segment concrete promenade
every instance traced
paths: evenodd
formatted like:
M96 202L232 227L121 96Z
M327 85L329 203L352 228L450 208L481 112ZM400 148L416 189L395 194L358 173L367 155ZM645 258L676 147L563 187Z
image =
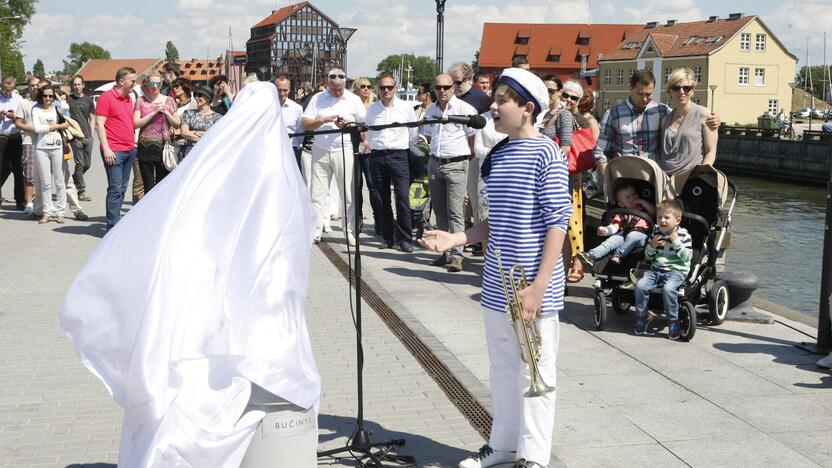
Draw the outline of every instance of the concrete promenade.
M832 374L813 365L818 358L795 347L794 343L816 340L813 328L778 316L773 324L727 322L717 327L700 327L691 343L670 342L664 330L654 337L635 337L631 331L632 316L610 316L608 332L594 331L590 279L571 289L566 312L562 314L557 384L558 409L551 466L832 466ZM78 361L54 314L69 284L103 234L105 178L97 155L88 177L93 202L86 203L90 221L77 223L69 215L65 226L26 221L6 203L0 211L0 239L4 242L0 273L0 467L112 466L117 462L121 412L100 383ZM478 298L482 257L466 259L465 272L456 274L428 265L432 255L420 250L412 254L383 249L373 236L362 236L365 282L424 341L475 397L488 407L488 364ZM485 441L372 309L364 305L365 417L374 441L403 437L408 443L400 452L415 455L420 466L451 467ZM318 247L313 250L307 317L323 384L320 421L320 448L343 446L354 427L356 409L354 336L345 279ZM343 253L344 244L337 231L324 238L330 246ZM321 466L356 466L345 460L322 460ZM3 194L10 196L10 183Z

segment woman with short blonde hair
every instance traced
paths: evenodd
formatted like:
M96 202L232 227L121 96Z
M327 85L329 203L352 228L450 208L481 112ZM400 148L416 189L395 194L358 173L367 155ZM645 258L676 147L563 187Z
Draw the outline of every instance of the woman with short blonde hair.
M673 189L681 190L690 170L701 164L713 165L716 157L717 131L708 128L704 121L711 115L708 109L693 102L693 98L697 83L693 71L688 68L677 68L671 73L668 79L667 91L673 102L673 111L662 118L659 130L659 165L672 179Z
M373 93L373 87L368 77L359 77L353 82L351 91L360 98L365 107L365 110L369 108L371 104L375 101L375 97Z

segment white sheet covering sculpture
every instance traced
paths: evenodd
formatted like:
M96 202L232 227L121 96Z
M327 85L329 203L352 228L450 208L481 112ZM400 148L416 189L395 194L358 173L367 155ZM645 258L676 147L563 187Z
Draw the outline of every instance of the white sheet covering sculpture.
M252 411L241 418L253 383L303 408L317 407L321 384L312 354L304 315L315 215L282 124L276 90L271 83L254 83L243 88L229 113L208 132L178 168L143 198L100 243L72 284L57 315L84 364L103 381L115 399L125 410L119 459L119 467L238 467L262 413Z

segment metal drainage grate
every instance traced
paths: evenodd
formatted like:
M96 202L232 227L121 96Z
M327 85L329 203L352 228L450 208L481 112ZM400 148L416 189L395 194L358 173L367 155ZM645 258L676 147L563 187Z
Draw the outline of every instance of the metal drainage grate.
M481 434L485 440L489 440L492 416L488 411L467 389L441 361L380 297L362 280L362 298L371 307L394 334L416 359L426 372L437 384L465 418L469 421L473 428ZM354 286L354 276L348 265L334 249L325 242L319 242L318 247L333 264L350 282Z

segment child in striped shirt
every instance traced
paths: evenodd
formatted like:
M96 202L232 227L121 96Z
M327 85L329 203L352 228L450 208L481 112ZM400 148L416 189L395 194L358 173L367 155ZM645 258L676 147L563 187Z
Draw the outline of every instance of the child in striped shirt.
M665 311L669 325L669 338L676 341L680 336L680 328L678 324L678 290L686 278L689 271L692 257L692 242L689 233L679 226L682 216L682 204L676 200L664 200L657 208L657 224L652 233L645 251L645 260L651 263L651 267L638 282L635 289L637 319L633 331L638 335L645 334L654 315L647 310L649 295L653 288L662 285L662 294Z
M539 396L523 397L531 379L528 366L521 358L517 338L506 316L507 302L496 257L498 250L506 271L514 265L523 265L530 285L517 293L522 304L522 320L536 325L540 339L538 366L541 380L550 386L555 387L557 350L559 341L558 313L564 308L563 292L565 284L561 252L572 208L568 185L568 172L565 157L553 141L537 132L533 126L536 116L548 106L548 90L539 77L523 69L511 68L504 71L494 88L494 100L491 109L496 131L507 134L507 138L491 149L482 166L488 201L488 218L465 232L426 231L420 245L435 252L442 252L454 247L487 240L486 262L483 272L482 306L490 366L490 383L494 413L490 439L479 451L459 463L459 468L482 468L513 463L516 468L542 468L549 465L555 414L555 391L546 392Z

